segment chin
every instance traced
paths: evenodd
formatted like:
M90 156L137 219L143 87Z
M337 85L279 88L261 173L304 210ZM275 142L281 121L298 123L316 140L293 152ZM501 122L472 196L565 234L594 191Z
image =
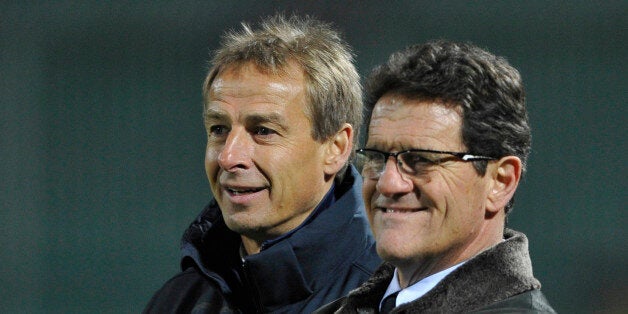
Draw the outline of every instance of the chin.
M250 231L255 229L255 227L251 226L251 222L247 220L241 218L246 218L244 217L238 217L238 215L223 215L223 216L225 223L229 229L237 233L241 234L245 234L250 232Z
M399 254L401 253L393 250L390 250L390 247L386 246L381 246L377 244L375 245L377 245L376 249L377 253L384 261L389 262L395 264L396 261L400 261L404 258L403 254Z

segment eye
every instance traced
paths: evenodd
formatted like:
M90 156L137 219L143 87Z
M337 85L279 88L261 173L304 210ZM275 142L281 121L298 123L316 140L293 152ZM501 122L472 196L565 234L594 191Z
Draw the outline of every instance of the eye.
M261 127L256 127L254 130L255 135L266 136L278 133L272 129L265 127L263 127L259 126Z
M356 155L355 165L362 172L362 176L366 178L377 178L381 174L384 164L385 156L378 152L365 150L359 150Z
M212 136L217 137L221 137L227 134L229 131L228 127L224 125L214 125L209 127L209 135Z
M403 154L400 156L403 162L409 165L422 164L430 164L434 162L429 158L429 157L417 152L410 152Z
M420 173L426 170L430 166L436 164L433 160L425 154L418 152L407 152L397 157L400 162L400 165L407 173L416 174Z

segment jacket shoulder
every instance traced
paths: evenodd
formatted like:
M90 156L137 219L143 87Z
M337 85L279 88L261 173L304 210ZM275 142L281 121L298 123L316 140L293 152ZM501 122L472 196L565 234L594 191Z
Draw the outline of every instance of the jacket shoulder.
M216 313L223 307L228 307L225 298L218 288L211 282L205 279L195 268L191 267L176 275L166 282L153 296L142 313L190 313L202 307L206 310L209 308L214 308Z
M502 313L506 312L511 313L556 313L547 300L541 290L534 289L491 304L479 310L473 311L473 313Z

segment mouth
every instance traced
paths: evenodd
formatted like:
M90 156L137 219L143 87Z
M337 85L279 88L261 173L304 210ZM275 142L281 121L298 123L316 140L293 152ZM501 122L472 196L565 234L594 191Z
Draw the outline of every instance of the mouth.
M376 209L384 213L390 214L401 213L401 214L406 213L411 213L423 211L427 210L427 207L413 208L396 208L382 207L378 207Z
M255 188L241 188L229 187L225 187L225 191L231 195L234 196L241 196L256 193L265 189L266 188L261 187Z

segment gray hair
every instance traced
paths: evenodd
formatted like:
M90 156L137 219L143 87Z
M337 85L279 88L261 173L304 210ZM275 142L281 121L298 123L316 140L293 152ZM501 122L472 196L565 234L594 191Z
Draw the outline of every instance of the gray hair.
M261 70L279 73L288 66L289 62L294 62L302 68L306 77L306 91L309 102L305 109L306 115L311 119L313 127L312 136L316 141L323 141L330 138L338 132L344 123L352 124L355 133L354 143L357 139L362 120L362 90L358 73L353 63L354 59L350 47L341 38L339 33L332 29L330 25L307 16L303 18L292 16L287 18L280 14L261 20L256 30L244 22L240 31L229 31L223 36L220 48L214 54L209 72L204 83L203 92L206 105L209 98L209 92L212 82L223 69L252 62Z

